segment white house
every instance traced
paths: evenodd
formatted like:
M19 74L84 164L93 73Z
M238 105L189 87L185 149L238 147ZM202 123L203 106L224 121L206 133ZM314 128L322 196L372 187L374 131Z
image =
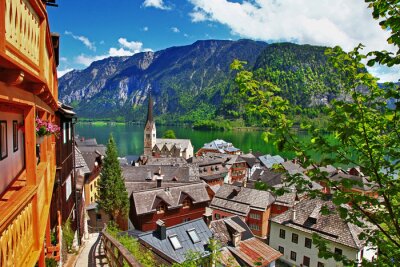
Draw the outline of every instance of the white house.
M318 257L318 250L312 241L312 235L316 233L329 242L329 247L333 252L344 255L348 258L354 260L360 260L363 258L370 260L375 257L377 251L373 248L367 246L358 236L362 231L362 229L341 219L339 215L335 211L336 207L332 202L319 199L307 199L298 203L291 209L271 219L270 242L270 246L281 252L284 255L280 259L290 265L301 266L326 267L335 266L344 266L339 262L337 262L333 259L323 259ZM321 207L325 205L329 207L333 213L326 215L321 214Z

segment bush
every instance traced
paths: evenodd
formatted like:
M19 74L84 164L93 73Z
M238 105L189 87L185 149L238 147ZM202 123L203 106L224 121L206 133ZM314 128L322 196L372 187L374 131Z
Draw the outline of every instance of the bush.
M64 224L63 227L63 238L65 241L66 247L67 245L67 250L68 252L72 252L72 248L74 236L74 232L71 227L71 223L69 218Z

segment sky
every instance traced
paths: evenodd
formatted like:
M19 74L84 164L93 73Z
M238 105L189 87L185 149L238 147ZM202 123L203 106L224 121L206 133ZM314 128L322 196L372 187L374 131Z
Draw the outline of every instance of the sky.
M58 68L59 77L73 69L84 69L94 61L111 56L126 56L145 51L157 51L173 46L189 45L198 40L215 39L227 39L231 40L248 39L263 41L270 43L283 42L328 46L340 45L347 52L362 42L366 47L365 52L385 49L392 52L394 49L385 42L389 34L381 29L377 21L372 18L371 11L363 0L199 0L70 0L57 0L58 7L48 7L50 31L60 33L60 64ZM397 81L400 77L400 67L389 68L377 66L368 70L381 79L380 82Z

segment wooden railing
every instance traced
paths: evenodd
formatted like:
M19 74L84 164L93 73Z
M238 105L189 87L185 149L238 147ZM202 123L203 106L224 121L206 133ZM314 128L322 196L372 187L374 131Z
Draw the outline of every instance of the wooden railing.
M13 266L34 266L43 247L44 235L46 229L49 210L50 201L54 184L55 170L54 159L55 155L54 148L54 144L50 144L47 158L48 162L42 162L37 166L36 173L37 185L26 185L11 195L9 199L3 203L1 207L0 230L0 266L4 267Z
M55 58L51 35L49 29L45 5L39 0L0 0L0 58L3 59L3 63L0 61L0 69L13 71L18 70L19 74L19 78L25 82L27 90L32 91L40 97L45 102L55 109L58 97L57 82L57 76Z
M114 267L123 267L127 266L134 267L143 267L124 246L117 240L109 234L107 232L105 227L101 233L101 242L103 243L105 255L108 261L109 266Z

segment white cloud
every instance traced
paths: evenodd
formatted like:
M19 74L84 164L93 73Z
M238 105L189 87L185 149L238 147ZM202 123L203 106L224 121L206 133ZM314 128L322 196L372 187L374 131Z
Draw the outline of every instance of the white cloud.
M371 11L363 1L355 0L282 0L278 1L266 0L260 0L233 2L226 0L189 0L194 6L193 11L189 14L193 22L211 21L226 25L231 29L232 34L242 37L272 42L281 41L290 41L302 44L326 45L330 46L339 45L349 51L360 42L366 45L369 50L382 49L387 49L386 40L389 34L384 32L372 17Z
M146 26L141 29L146 32L149 30L149 29L150 28Z
M172 9L164 3L163 0L145 0L142 5L145 7L152 7L164 10L167 10Z
M68 61L66 57L60 57L60 61L63 62L67 62Z
M101 60L108 57L127 56L131 56L137 53L141 52L145 52L152 51L152 49L148 48L143 48L143 44L142 42L134 41L129 41L125 38L120 38L119 37L118 42L120 46L119 48L111 47L109 50L107 54L99 55L92 56L83 54L80 55L75 58L75 62L82 65L87 66L89 66L92 62L96 61Z
M385 66L378 65L378 66L371 67L367 67L368 72L369 72L373 75L380 78L378 82L382 83L385 82L399 82L400 78L400 66L396 66L389 68Z
M67 73L73 70L72 68L68 68L70 69L58 70L57 71L57 77L60 78Z
M65 34L68 35L69 35L76 40L78 40L82 42L87 48L93 51L96 51L96 48L94 42L91 42L87 37L83 36L74 35L72 32L66 31L65 30Z
M366 46L364 52L383 49L394 52L394 47L387 44L386 40L389 36L389 33L381 29L377 21L372 18L371 9L367 8L367 4L359 0L254 0L242 0L233 2L229 0L187 0L195 6L190 14L192 22L220 23L230 28L231 34L242 37L270 42L290 41L300 44L307 44L329 46L339 45L347 51L351 50L361 42ZM383 80L397 80L399 71L395 72L394 68L388 69L379 68L379 71L372 71Z
M171 29L174 33L178 33L181 31L176 27L171 27Z

